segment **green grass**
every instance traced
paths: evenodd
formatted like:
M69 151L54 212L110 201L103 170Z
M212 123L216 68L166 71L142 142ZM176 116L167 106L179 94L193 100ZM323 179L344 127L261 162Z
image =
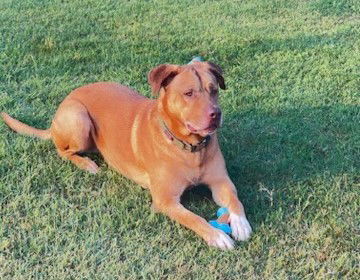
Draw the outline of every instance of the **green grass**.
M234 251L224 252L208 248L199 237L163 216L150 212L150 193L109 169L101 158L96 158L102 169L97 175L90 175L61 160L50 143L13 134L1 121L0 133L0 279L360 279L360 5L357 0L195 1L84 1L0 0L0 111L6 111L29 124L42 128L48 127L58 104L74 88L93 81L113 80L132 87L150 97L146 76L151 68L160 63L186 63L196 54L223 65L228 90L221 93L221 102L226 121L220 133L220 140L230 175L237 187L254 231L250 242L238 243ZM200 192L192 192L185 200L185 206L208 219L213 218L217 206Z

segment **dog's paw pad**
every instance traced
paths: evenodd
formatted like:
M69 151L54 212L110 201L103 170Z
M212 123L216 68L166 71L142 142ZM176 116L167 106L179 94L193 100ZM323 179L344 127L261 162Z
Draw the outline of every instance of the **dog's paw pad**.
M231 213L229 218L230 220L230 224L232 231L232 236L237 240L244 241L250 238L250 237L252 230L250 225L248 221L245 216L241 216L236 214Z

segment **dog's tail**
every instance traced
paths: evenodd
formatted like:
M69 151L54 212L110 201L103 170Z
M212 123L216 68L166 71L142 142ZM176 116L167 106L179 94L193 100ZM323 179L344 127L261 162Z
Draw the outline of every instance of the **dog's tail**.
M51 138L51 134L49 129L45 130L43 130L31 127L13 118L4 112L0 114L6 124L13 130L18 133L33 136L46 140Z

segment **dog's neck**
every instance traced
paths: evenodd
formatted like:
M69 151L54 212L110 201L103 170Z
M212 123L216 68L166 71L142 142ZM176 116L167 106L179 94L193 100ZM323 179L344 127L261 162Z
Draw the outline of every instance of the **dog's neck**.
M193 153L198 152L205 148L209 143L210 139L210 135L204 137L201 141L196 144L191 144L176 137L169 129L163 120L159 119L160 127L162 128L163 132L168 139L181 149Z

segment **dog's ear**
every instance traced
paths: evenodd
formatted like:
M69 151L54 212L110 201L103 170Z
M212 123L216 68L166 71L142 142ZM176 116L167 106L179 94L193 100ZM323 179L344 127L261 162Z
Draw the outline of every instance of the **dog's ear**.
M176 75L180 72L180 68L178 65L166 64L161 64L156 67L149 72L148 77L148 81L151 86L152 90L154 94L158 94L160 90L162 87L166 87Z
M207 62L210 72L215 76L219 85L221 89L225 90L226 88L225 82L223 76L223 72L220 66L216 64L211 62Z

